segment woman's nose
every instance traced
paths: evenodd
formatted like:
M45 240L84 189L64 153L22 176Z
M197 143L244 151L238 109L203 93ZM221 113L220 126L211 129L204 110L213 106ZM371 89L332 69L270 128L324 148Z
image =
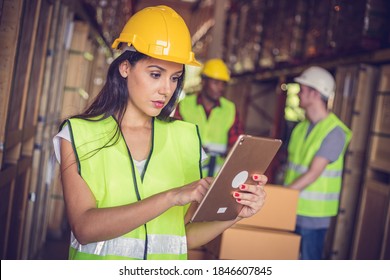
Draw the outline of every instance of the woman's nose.
M169 79L167 79L162 81L161 80L161 84L159 90L159 94L164 95L166 95L170 93L171 91L171 84Z

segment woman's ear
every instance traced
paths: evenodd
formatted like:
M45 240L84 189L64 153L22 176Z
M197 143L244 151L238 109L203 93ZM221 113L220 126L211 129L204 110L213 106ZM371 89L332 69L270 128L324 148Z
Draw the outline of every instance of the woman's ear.
M128 61L126 60L122 62L119 66L119 71L121 75L123 78L127 78L128 76L129 71L130 67L130 65Z

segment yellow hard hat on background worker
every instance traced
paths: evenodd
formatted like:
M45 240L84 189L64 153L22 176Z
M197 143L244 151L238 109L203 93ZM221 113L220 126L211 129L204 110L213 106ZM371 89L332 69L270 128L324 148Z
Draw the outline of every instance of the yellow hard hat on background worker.
M201 74L207 77L217 80L221 80L226 82L230 81L230 74L227 66L221 59L215 58L216 59L211 59L209 60L205 63L203 68Z
M192 44L189 30L182 17L171 8L167 6L162 5L154 7L147 7L133 15L124 27L119 37L112 43L112 48L118 49L121 43L126 43L128 47L132 46L138 51L151 57L167 61L196 66L202 66L195 58L195 55L192 51Z

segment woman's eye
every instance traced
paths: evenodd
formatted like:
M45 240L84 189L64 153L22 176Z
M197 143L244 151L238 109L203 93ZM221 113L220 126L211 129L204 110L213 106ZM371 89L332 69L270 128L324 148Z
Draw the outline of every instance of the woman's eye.
M181 76L175 76L173 77L172 78L173 83L174 82L178 82Z
M160 77L162 75L159 73L151 73L151 77L156 79Z

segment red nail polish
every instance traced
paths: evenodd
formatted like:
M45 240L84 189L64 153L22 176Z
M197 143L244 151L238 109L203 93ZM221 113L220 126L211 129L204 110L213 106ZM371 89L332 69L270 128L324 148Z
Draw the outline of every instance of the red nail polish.
M238 198L237 197L237 201L240 202L242 200Z
M239 197L240 195L240 194L236 192L237 193L234 193L235 198L236 197Z
M253 175L253 179L255 180L259 179L259 176L257 175Z
M241 189L243 190L246 189L246 185L242 184L244 185L241 185Z

